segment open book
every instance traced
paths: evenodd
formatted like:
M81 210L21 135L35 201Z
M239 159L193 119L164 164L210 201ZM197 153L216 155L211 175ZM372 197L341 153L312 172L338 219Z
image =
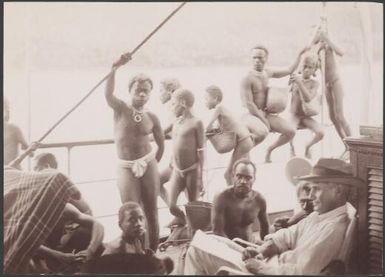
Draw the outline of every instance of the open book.
M244 248L240 246L236 243L228 239L213 235L208 235L201 231L197 230L190 244L192 246L206 252L223 260L233 265L235 269L243 271L248 272L242 259L242 251Z

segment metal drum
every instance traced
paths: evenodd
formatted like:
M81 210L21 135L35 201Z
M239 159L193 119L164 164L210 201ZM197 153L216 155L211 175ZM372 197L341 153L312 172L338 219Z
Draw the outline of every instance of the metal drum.
M270 87L269 86L267 94L266 111L269 113L280 113L284 111L287 105L288 99L288 88Z

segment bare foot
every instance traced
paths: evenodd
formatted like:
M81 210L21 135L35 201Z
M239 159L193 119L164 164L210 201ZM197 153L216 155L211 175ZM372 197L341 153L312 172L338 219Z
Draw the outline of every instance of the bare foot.
M174 217L174 218L170 223L165 226L166 228L170 228L171 230L174 226L178 226L182 227L186 225L186 223L185 219L177 217Z
M311 160L312 159L312 155L309 148L306 148L305 152L305 156L306 158Z

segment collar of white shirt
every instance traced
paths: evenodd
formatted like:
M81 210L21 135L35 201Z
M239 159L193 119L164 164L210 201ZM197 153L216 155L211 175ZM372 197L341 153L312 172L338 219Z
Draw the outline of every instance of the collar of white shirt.
M348 213L347 212L347 208L346 204L343 205L335 209L325 213L321 214L317 214L318 220L323 220L327 218L334 218L340 215Z

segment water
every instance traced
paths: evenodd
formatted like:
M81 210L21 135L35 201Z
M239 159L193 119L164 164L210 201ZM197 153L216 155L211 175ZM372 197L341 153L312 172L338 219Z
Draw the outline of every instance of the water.
M12 106L12 119L21 126L29 140L37 140L44 133L64 114L72 107L103 77L108 73L108 69L93 68L88 70L83 69L34 71L28 76L6 73L4 87ZM126 100L128 79L135 72L146 72L154 80L154 88L147 108L157 113L163 127L167 126L169 114L166 106L161 105L159 101L159 81L164 77L177 77L183 85L194 93L195 97L194 113L206 123L211 113L204 107L203 97L205 87L214 84L220 86L224 94L223 104L231 109L237 117L241 114L239 95L239 83L244 74L248 71L248 67L217 67L163 68L151 69L126 66L117 72L115 91L118 97ZM72 114L47 137L44 142L56 142L103 139L112 138L112 111L104 101L104 84ZM292 209L296 202L294 188L284 177L284 167L289 157L289 149L287 145L276 150L273 154L273 164L263 164L266 148L277 138L278 134L270 134L265 141L251 151L251 159L257 163L258 172L254 188L260 191L267 200L267 212ZM101 146L76 147L71 150L71 178L76 182L91 180L115 178L115 162L116 154L114 145L99 145ZM80 190L91 206L96 216L115 215L120 206L120 199L113 180L105 183L100 182L79 185ZM354 134L358 134L362 98L367 96L361 92L360 86L361 72L359 66L347 65L340 69L345 91L345 114L352 127ZM340 156L343 146L325 114L326 135L323 141L314 147L314 159L323 156ZM373 106L369 109L375 121L382 124L382 68L376 64L375 78L373 81L376 98L372 100ZM207 188L206 200L211 200L213 196L224 188L223 168L207 172L204 177ZM206 150L205 168L225 167L229 160L229 154L219 155L208 142ZM105 240L111 239L119 233L116 217L104 217L100 219L106 228ZM60 149L43 149L36 152L49 151L57 155L60 169L66 173L68 169L66 148ZM299 131L295 139L298 154L303 155L305 141L310 140L310 131ZM171 153L168 141L164 156L159 164L160 170L168 165ZM166 208L160 211L161 228L172 218ZM271 85L286 86L288 78L272 80ZM31 110L28 112L28 92L31 96ZM182 205L186 201L183 194L179 200ZM23 164L24 168L28 168L28 159ZM159 207L165 206L163 202L159 199ZM168 232L163 228L160 233ZM27 129L30 121L31 130Z

